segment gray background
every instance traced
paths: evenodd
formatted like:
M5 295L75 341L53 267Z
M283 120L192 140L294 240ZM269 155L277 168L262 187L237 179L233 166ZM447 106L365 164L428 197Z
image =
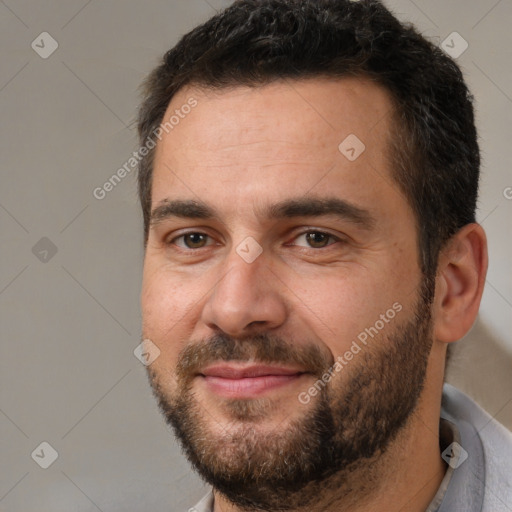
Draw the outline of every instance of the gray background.
M142 260L142 223L136 196L134 171L101 201L91 194L121 167L137 148L134 125L140 81L177 38L230 2L218 0L165 1L161 0L76 0L60 1L0 0L0 114L2 122L0 145L2 178L0 192L1 266L0 278L1 364L0 397L0 511L186 511L206 490L189 469L158 411L147 384L144 366L132 355L140 335L139 297ZM511 232L512 202L503 193L512 186L510 140L512 113L511 36L512 4L511 0L398 0L386 2L401 18L417 24L426 36L439 43L455 30L470 44L459 60L475 96L484 162L479 217L488 233L491 263L479 321L465 341L459 343L449 379L471 394L502 422L512 426L511 320L512 312ZM58 452L58 459L47 469L42 469L30 455L45 440ZM58 42L58 49L45 60L30 46L33 41L48 52L51 40L37 37L46 31Z

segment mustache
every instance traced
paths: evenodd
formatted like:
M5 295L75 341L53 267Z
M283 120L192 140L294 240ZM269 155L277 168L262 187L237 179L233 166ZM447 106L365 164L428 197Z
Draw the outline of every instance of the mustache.
M229 361L277 364L302 368L304 372L308 372L320 377L330 367L335 363L332 355L322 351L316 343L300 344L293 344L277 336L263 333L240 339L235 339L220 332L207 339L187 344L179 353L176 371L177 377L182 380L190 380L209 364L221 361Z

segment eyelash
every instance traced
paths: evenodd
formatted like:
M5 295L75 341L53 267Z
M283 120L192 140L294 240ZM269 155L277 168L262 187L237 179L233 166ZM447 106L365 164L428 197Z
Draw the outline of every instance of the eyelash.
M321 249L326 249L335 243L344 241L340 238L335 236L328 232L316 229L309 229L301 232L296 235L293 240L295 240L298 238L307 234L319 234L327 236L329 240L330 239L335 241L332 243L328 243L326 246L318 248L312 247L298 246L304 249L312 249L317 251ZM173 238L166 243L166 245L172 245L176 246L179 250L188 252L193 251L197 251L211 246L212 244L197 248L187 248L181 247L176 244L176 241L190 235L202 235L210 238L211 240L212 237L206 233L198 231L189 231Z

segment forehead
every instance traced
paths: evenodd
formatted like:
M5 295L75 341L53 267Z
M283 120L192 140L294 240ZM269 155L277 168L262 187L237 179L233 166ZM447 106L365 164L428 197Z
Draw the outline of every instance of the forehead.
M389 142L392 113L392 102L387 91L366 78L346 78L338 79L317 78L297 81L279 81L259 87L240 86L216 90L195 86L185 87L173 97L162 122L173 120L157 145L155 154L152 199L154 204L170 196L195 198L206 202L220 199L224 192L230 196L231 205L261 201L273 195L278 199L285 191L294 196L306 194L311 190L318 193L347 190L355 201L380 188L394 195L400 195L390 177ZM184 106L195 104L192 109Z
M202 149L215 148L235 137L239 143L259 132L279 135L277 141L287 137L298 142L317 142L328 134L336 140L346 132L350 133L357 132L363 137L374 130L381 133L388 131L392 108L389 94L383 87L363 77L340 78L320 78L297 80L285 80L255 87L235 86L213 90L198 86L188 86L178 91L169 104L163 122L172 118L176 125L171 128L174 137L165 137L165 142L160 147L175 141L177 145L194 146ZM196 99L199 105L186 115L177 116L191 98ZM194 134L202 136L191 140L185 139ZM200 116L201 123L197 122Z

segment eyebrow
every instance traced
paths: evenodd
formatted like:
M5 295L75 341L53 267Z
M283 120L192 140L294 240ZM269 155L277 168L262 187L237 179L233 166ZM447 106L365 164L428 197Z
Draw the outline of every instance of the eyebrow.
M350 222L368 231L372 229L376 221L369 211L343 199L332 197L321 198L313 197L301 197L287 199L267 207L263 216L269 220L278 219L303 217L336 216L342 220ZM164 199L151 211L150 223L153 227L165 220L173 217L195 219L220 220L218 213L211 207L201 201L191 200L176 200Z

